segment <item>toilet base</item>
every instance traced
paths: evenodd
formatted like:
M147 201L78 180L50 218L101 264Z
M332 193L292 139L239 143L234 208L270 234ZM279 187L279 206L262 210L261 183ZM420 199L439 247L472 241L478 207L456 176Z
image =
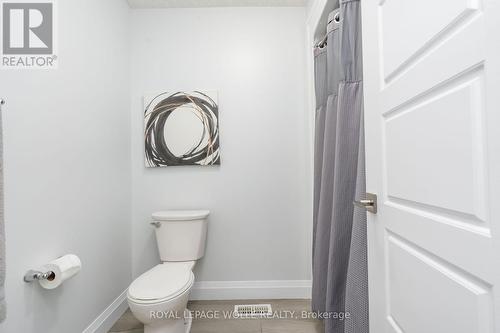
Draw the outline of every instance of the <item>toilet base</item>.
M190 317L185 320L185 333L189 333L191 330L192 322L192 318Z
M144 325L144 333L190 333L192 324L192 319L187 309L185 311L185 318L172 320L173 319L164 320L160 320L148 325Z

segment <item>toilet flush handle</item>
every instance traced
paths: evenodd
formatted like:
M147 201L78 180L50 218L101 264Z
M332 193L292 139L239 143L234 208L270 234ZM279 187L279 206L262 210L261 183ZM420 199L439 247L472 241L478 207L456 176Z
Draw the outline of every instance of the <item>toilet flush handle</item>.
M156 227L156 228L160 228L161 226L161 222L151 222L150 224Z

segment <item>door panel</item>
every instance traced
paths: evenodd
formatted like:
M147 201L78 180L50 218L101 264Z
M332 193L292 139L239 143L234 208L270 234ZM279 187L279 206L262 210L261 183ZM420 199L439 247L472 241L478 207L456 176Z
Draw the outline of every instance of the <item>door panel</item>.
M397 76L389 80L382 79L381 75L377 75L381 81L379 85L382 89L378 92L384 97L381 101L383 109L388 112L409 102L423 94L430 93L441 85L445 85L458 77L483 70L485 47L485 24L483 16L479 14L472 17L461 26L452 37L438 43L437 47L431 48ZM371 38L379 38L379 35Z
M497 35L500 30L500 2L471 0L406 1L387 0L383 1L362 1L367 182L367 192L378 193L378 214L368 214L368 242L370 309L370 329L372 333L395 332L475 333L500 332L499 288L500 284L500 211L494 203L500 196L500 109L500 43Z
M387 239L388 245L388 268L389 294L388 299L389 315L392 320L392 325L396 324L399 329L404 327L407 331L433 333L454 332L482 332L483 328L491 325L491 287L483 282L422 249L415 246L394 234L389 234ZM424 303L426 308L421 309Z
M438 256L444 260L449 262L474 275L480 276L487 281L494 280L496 271L490 264L485 264L485 261L494 262L492 237L489 231L461 223L454 217L450 218L429 212L386 201L383 214L384 224L384 230L390 231ZM373 225L368 227L379 227Z
M465 81L461 80L434 91L432 95L423 97L404 107L384 115L385 135L387 194L390 199L403 199L412 205L449 211L453 214L462 215L464 219L473 222L481 222L486 220L485 196L484 161L482 147L484 147L482 106L482 90L481 77L475 75Z
M421 54L452 33L466 19L479 9L478 1L464 0L440 0L437 6L435 0L405 1L387 0L381 1L379 6L380 17L383 58L385 80L389 80L418 58Z

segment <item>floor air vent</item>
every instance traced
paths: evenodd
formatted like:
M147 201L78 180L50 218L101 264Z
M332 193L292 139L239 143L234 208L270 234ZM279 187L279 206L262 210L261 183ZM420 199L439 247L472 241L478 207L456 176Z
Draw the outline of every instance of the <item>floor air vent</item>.
M248 317L252 318L272 316L272 309L270 304L257 304L253 305L235 305L234 312L234 316L237 317L244 317L242 318Z

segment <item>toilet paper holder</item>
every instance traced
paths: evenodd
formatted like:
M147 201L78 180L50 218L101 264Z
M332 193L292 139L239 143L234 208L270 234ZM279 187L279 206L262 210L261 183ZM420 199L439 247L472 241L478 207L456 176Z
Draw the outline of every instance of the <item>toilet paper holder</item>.
M47 280L52 281L55 277L55 273L52 271L43 272L35 270L30 270L28 271L27 271L24 277L24 282L28 282L27 283L35 281L43 280Z

